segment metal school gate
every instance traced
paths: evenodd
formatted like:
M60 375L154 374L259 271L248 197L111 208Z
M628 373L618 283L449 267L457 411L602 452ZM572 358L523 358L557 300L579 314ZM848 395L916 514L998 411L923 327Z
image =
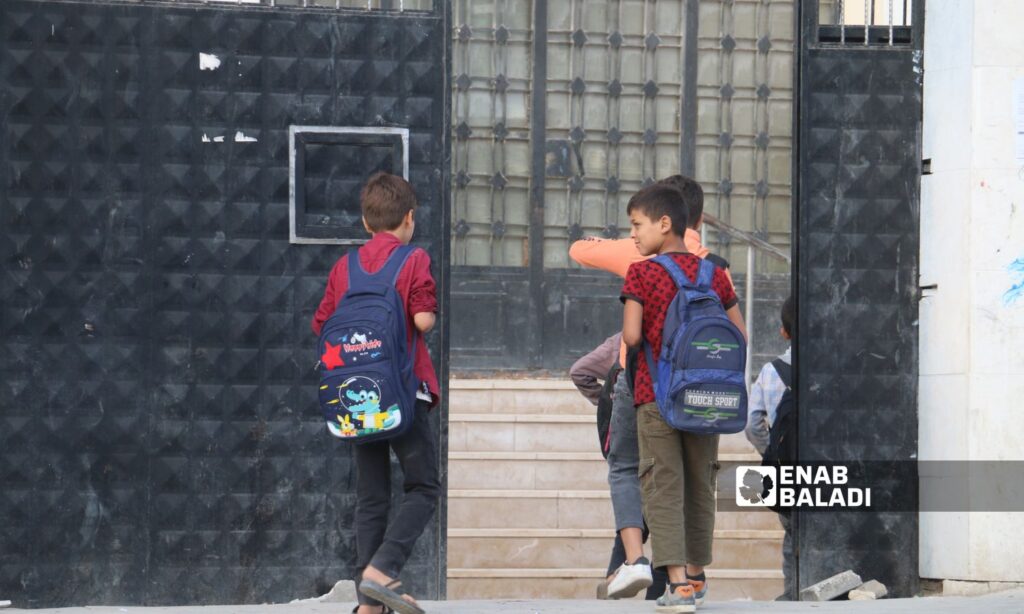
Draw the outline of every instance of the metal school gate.
M844 463L875 461L892 472L877 476L876 488L916 498L917 482L904 471L917 457L919 203L920 199L924 0L857 2L800 2L801 43L799 73L798 152L798 193L795 216L798 323L794 357L798 366L799 460ZM881 580L896 597L914 596L919 588L917 512L845 512L818 510L799 514L799 580L803 588L847 569Z
M341 244L364 239L355 194L368 173L380 167L407 174L420 196L416 239L431 255L442 301L440 328L428 340L444 382L448 189L447 7L439 0L414 13L412 1L388 3L401 11L328 9L283 7L284 1L226 4L148 2L123 3L3 0L0 5L0 417L0 595L20 606L285 602L324 593L338 579L352 577L354 480L349 448L328 437L315 404L314 340L309 323ZM407 568L407 586L420 597L444 594L444 504Z

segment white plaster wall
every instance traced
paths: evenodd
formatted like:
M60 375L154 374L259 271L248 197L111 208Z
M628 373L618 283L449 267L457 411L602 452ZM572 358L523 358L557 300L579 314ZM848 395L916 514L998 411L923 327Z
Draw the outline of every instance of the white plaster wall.
M1007 303L1006 292L1017 282L1008 265L1024 255L1024 168L1014 163L1013 80L1024 76L1024 3L1020 0L928 0L925 37L924 156L932 159L933 174L922 179L921 236L921 284L939 284L920 303L920 459L1024 460L1024 299ZM921 514L920 561L921 577L985 581L1024 581L1024 513L926 513Z

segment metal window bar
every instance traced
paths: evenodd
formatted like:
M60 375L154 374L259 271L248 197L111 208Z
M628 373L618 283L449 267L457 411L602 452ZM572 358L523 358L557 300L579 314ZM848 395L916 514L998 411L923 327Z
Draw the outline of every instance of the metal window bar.
M819 32L823 27L825 32L819 41L837 43L841 45L853 43L863 46L884 45L888 46L905 45L911 43L910 28L914 25L912 15L915 8L912 0L864 0L862 9L859 3L851 3L844 0L818 0L820 21Z
M145 2L186 5L193 4L199 4L212 6L219 5L231 5L276 8L299 8L347 10L360 9L368 11L421 12L429 12L435 9L434 0L397 0L397 7L395 0L223 0L142 0Z

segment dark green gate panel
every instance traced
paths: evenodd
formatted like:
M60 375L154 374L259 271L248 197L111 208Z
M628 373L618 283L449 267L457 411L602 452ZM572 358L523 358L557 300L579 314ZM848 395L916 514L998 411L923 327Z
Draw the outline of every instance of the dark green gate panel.
M444 382L448 244L447 17L443 2L436 13L401 14L341 11L4 0L0 8L0 442L0 595L20 606L281 602L318 595L352 572L354 477L349 448L328 436L316 409L314 339L309 324L330 268L345 247L289 244L289 125L406 127L410 132L410 178L420 198L417 243L430 251L442 301L442 327L428 339ZM407 585L419 596L444 595L446 505L442 505L408 568ZM367 170L343 148L334 160L338 182L357 181L346 169ZM220 68L200 71L200 52L218 56ZM437 432L447 431L437 411Z

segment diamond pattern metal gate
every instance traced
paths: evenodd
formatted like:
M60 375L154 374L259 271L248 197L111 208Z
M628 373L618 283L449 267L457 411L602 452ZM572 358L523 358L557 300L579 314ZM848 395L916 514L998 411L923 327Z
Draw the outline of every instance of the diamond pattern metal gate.
M348 448L328 438L316 408L313 338L308 325L339 247L289 244L289 125L408 127L410 178L419 195L418 242L431 253L442 298L446 288L448 192L447 157L447 17L445 3L436 1L433 12L407 13L256 7L5 0L0 9L0 329L0 594L21 606L277 602L318 595L350 575L355 556L352 526L354 477ZM418 546L406 582L418 596L444 595L444 505ZM330 155L319 149L317 173L332 164L343 175L361 152L344 146ZM428 341L445 382L446 318ZM350 212L359 204L346 199L334 205Z
M917 495L917 485L902 479L905 465L917 456L917 333L924 1L916 0L910 10L895 11L891 0L887 11L864 8L854 26L849 16L861 6L826 3L819 15L817 2L801 3L802 36L798 136L800 168L796 216L798 245L797 269L798 325L795 359L798 366L799 460L853 464L862 461L890 461L891 475L876 475L878 489L888 481ZM897 596L910 597L918 592L918 513L912 512L838 511L801 511L799 522L799 578L802 588L847 569L880 580Z

